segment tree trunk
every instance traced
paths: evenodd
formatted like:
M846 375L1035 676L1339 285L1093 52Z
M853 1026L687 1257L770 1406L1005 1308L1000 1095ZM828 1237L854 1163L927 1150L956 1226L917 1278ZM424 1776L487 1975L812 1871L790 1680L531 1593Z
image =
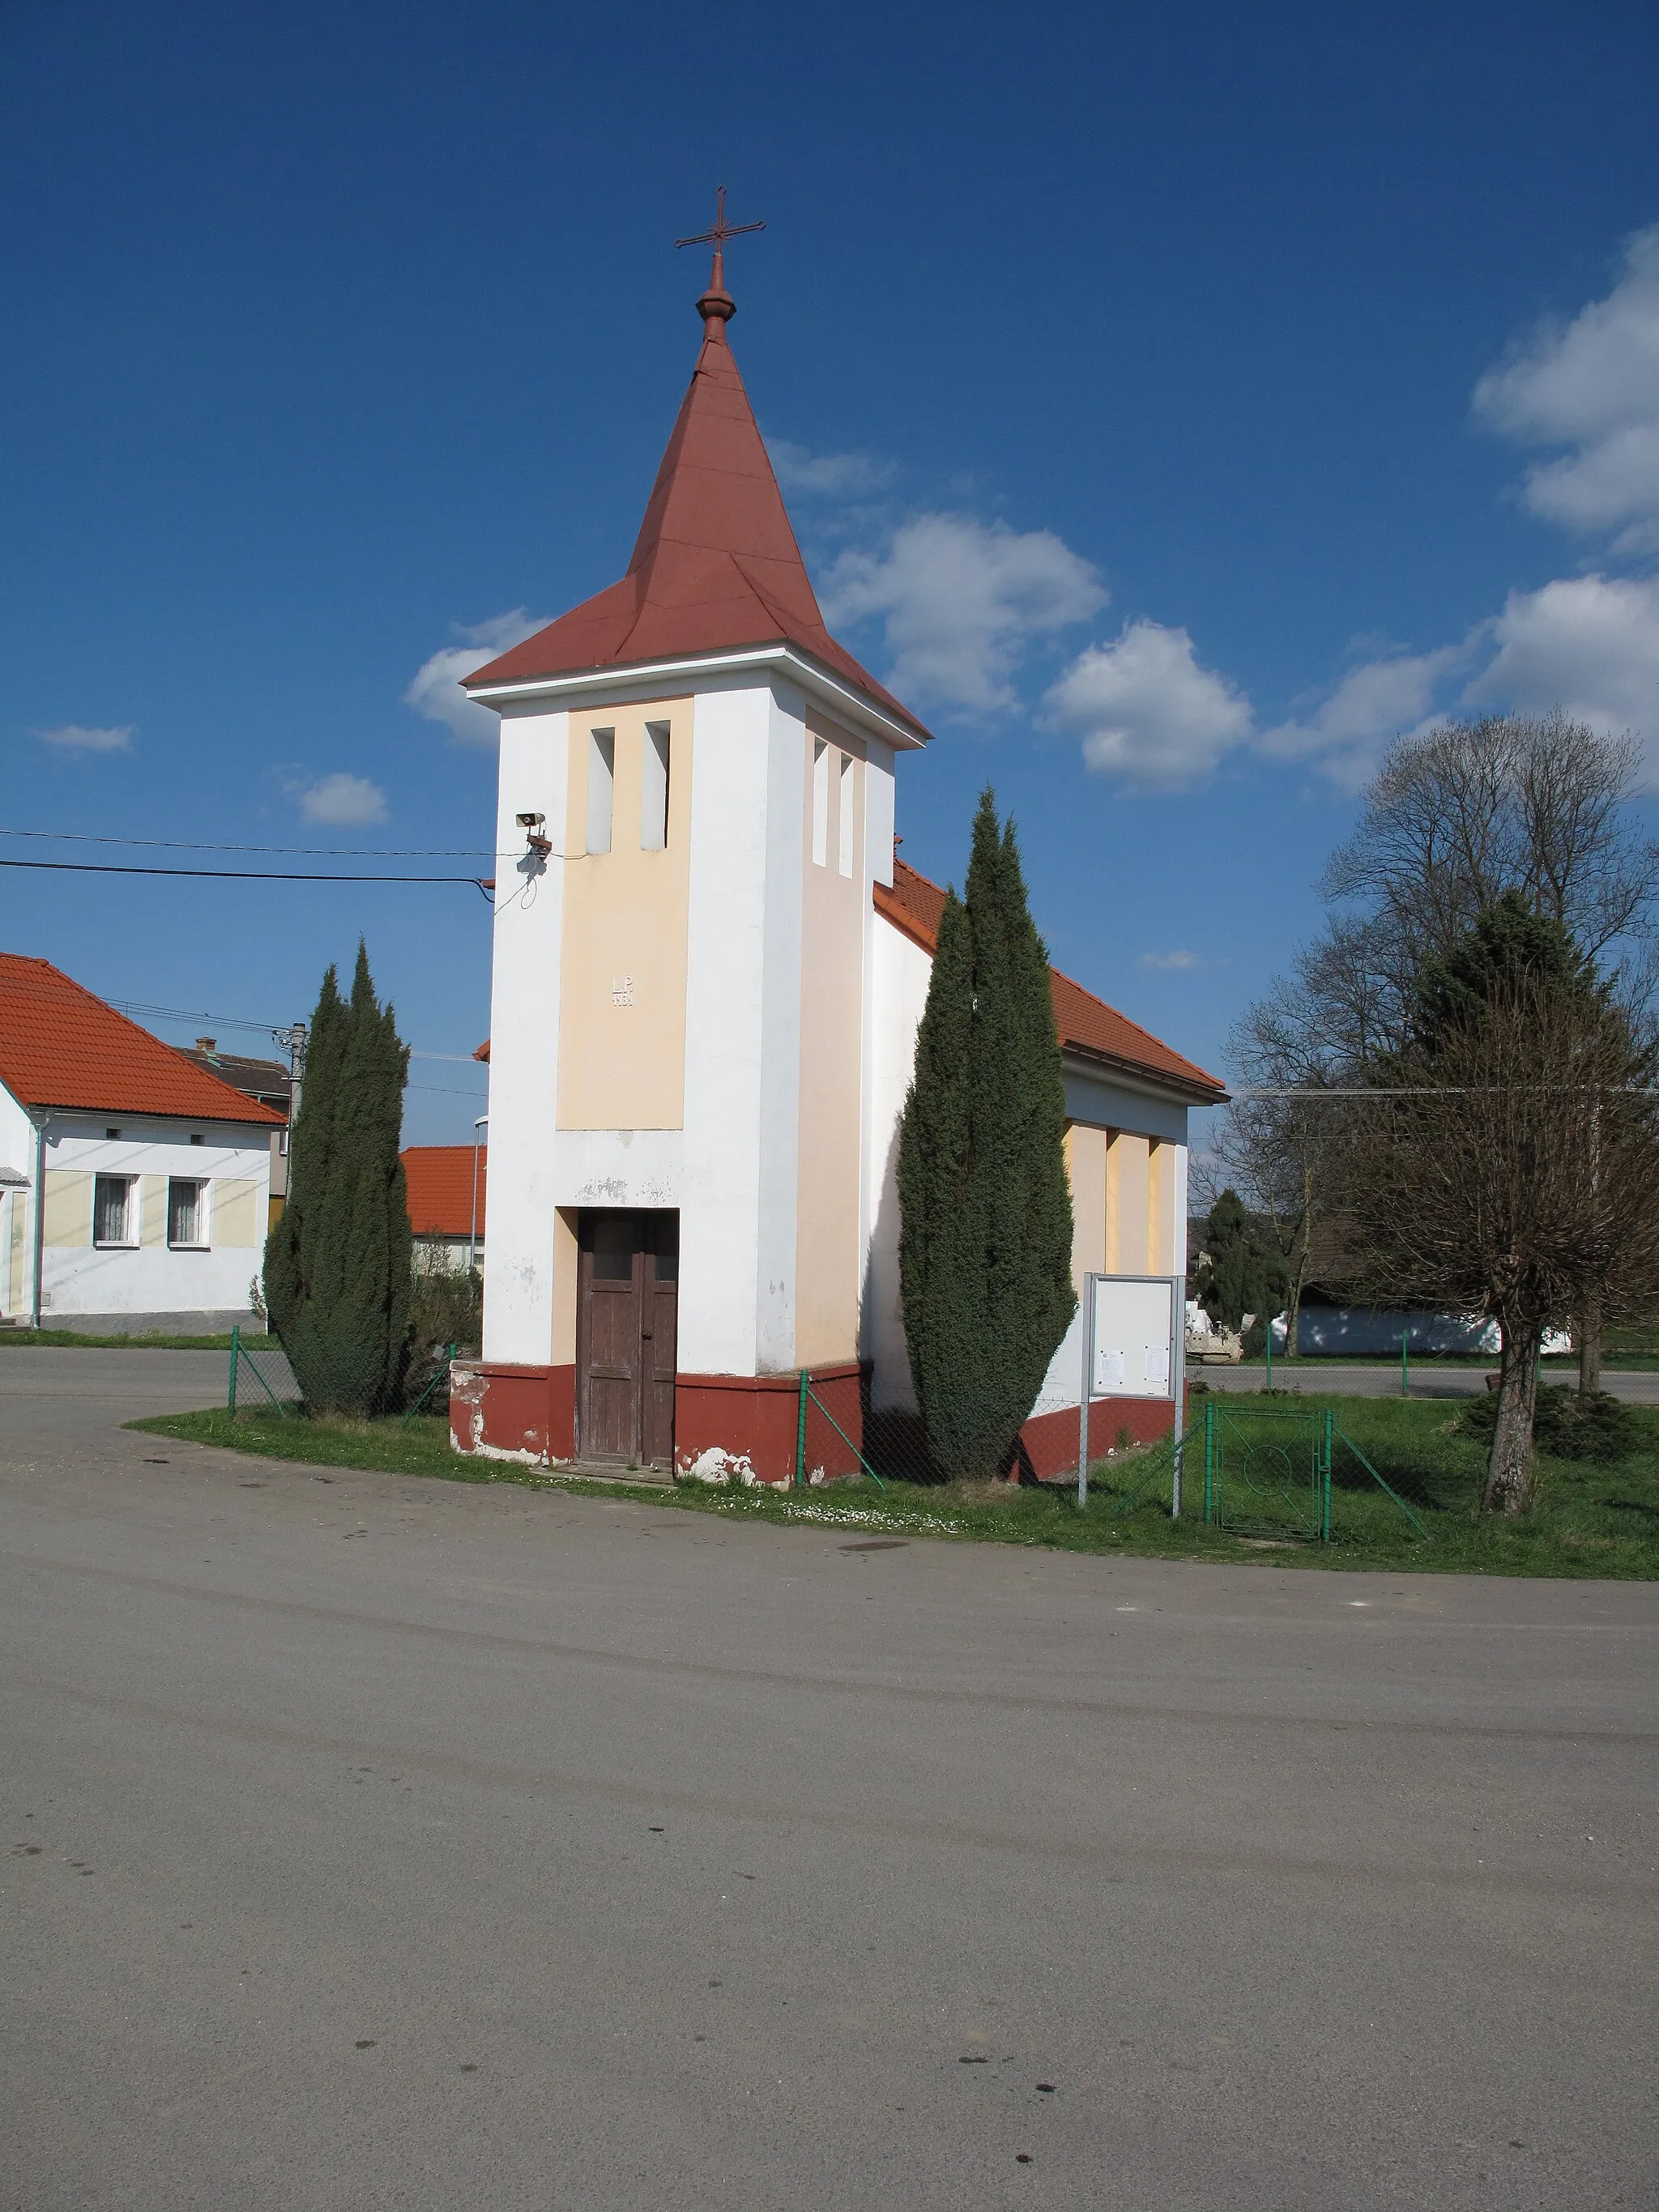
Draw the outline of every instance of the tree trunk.
M1514 1325L1502 1323L1503 1339L1496 1422L1481 1510L1514 1516L1524 1511L1531 1502L1534 1476L1534 1424L1541 1330L1534 1324Z
M1602 1346L1602 1322L1601 1299L1593 1293L1586 1300L1584 1308L1577 1321L1579 1344L1579 1389L1581 1395L1599 1392L1601 1383Z
M1286 1316L1286 1336L1285 1354L1287 1358L1297 1355L1299 1326L1299 1316L1304 1279L1306 1270L1306 1252L1297 1267L1292 1277Z

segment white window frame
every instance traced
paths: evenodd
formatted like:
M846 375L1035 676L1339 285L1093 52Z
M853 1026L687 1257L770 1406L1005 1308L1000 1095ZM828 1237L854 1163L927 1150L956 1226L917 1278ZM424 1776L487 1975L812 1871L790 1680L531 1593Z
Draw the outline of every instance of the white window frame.
M838 870L842 877L850 878L853 875L854 844L854 755L843 753L839 756L838 798Z
M164 1225L167 1248L173 1250L208 1250L211 1249L210 1230L210 1179L206 1177L168 1176L165 1195L166 1213ZM173 1190L176 1185L191 1183L196 1190L196 1237L188 1240L175 1238L173 1232Z
M139 1242L137 1215L138 1205L138 1178L132 1175L95 1173L92 1224L94 1249L111 1250L136 1249ZM99 1236L100 1186L118 1183L125 1186L125 1193L122 1214L123 1233L118 1237L105 1237Z

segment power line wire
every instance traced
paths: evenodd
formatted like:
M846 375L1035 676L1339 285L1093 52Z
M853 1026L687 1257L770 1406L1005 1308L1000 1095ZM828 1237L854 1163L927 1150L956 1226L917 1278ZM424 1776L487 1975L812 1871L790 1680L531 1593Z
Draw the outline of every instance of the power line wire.
M56 842L73 842L151 849L266 854L295 856L368 857L499 857L485 848L324 848L270 847L260 845L120 837L91 833L62 833L19 828L0 828L0 835Z
M483 879L469 876L409 875L348 872L281 872L200 869L99 862L24 860L0 854L0 867L31 870L277 883L289 882L426 885L430 884L470 885L489 896Z
M199 1010L181 1010L152 1004L109 998L105 1003L130 1016L172 1022L211 1022L220 1028L239 1030L271 1036L289 1026L282 1023L265 1023ZM471 1066L476 1055L429 1052L410 1048L410 1059ZM454 1095L474 1095L469 1091Z

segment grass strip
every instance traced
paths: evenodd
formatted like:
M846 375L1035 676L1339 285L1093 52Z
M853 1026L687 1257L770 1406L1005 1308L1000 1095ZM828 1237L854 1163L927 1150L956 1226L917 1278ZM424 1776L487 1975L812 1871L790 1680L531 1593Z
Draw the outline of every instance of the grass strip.
M232 1341L231 1334L200 1334L152 1333L139 1334L94 1334L70 1329L41 1329L0 1328L0 1346L24 1346L70 1348L219 1351L228 1353ZM280 1348L273 1336L243 1332L239 1341L249 1352Z
M890 1480L883 1492L866 1479L814 1491L612 1483L453 1453L446 1419L354 1421L301 1419L258 1409L231 1418L222 1410L151 1417L126 1425L147 1433L282 1460L467 1482L605 1495L736 1518L925 1539L990 1541L1091 1553L1305 1568L1580 1578L1659 1579L1659 1410L1633 1407L1641 1447L1611 1465L1543 1460L1542 1497L1531 1513L1510 1522L1480 1516L1475 1510L1486 1455L1443 1402L1329 1397L1340 1428L1413 1509L1428 1535L1425 1541L1350 1455L1337 1449L1330 1544L1307 1543L1269 1524L1240 1534L1202 1522L1202 1430L1191 1437L1187 1462L1187 1513L1173 1520L1164 1497L1122 1504L1136 1478L1135 1454L1097 1462L1088 1510L1079 1512L1072 1489L1061 1486L917 1485ZM1228 1398L1229 1411L1284 1407L1282 1400L1239 1394Z

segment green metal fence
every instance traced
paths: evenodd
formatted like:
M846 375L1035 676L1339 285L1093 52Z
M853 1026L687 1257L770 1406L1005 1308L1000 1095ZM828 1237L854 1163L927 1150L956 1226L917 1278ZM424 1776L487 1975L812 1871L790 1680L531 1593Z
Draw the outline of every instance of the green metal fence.
M1419 1517L1338 1425L1334 1407L1235 1407L1211 1397L1204 1406L1204 1519L1207 1524L1241 1534L1329 1543L1333 1538L1333 1478L1342 1455L1346 1455L1361 1480L1376 1486L1425 1540L1428 1533Z

